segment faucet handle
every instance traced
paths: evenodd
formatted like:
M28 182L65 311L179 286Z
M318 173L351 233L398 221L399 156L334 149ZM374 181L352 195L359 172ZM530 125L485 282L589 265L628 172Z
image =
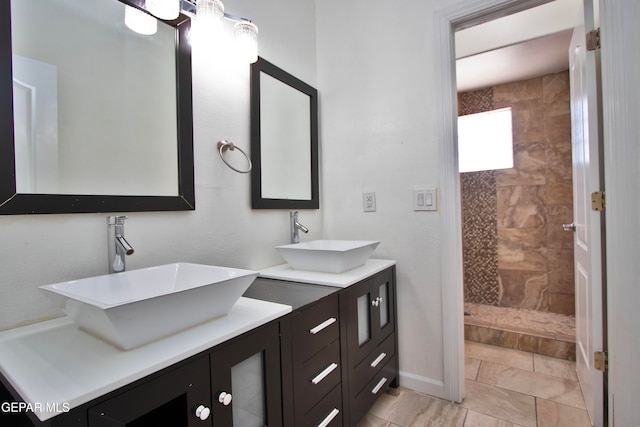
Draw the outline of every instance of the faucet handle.
M107 216L107 224L110 225L123 225L125 220L128 219L128 216L121 215L119 216Z

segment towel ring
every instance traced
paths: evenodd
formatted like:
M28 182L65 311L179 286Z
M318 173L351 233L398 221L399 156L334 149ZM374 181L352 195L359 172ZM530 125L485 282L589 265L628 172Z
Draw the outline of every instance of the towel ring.
M236 146L231 142L226 140L222 140L217 143L217 147L221 158L224 163L230 168L235 171L239 173L249 173L252 168L252 164L251 160L245 151ZM247 160L248 164L248 168L245 170L240 170L230 164L226 161L224 157L224 153L228 150L234 151L236 149L244 155Z

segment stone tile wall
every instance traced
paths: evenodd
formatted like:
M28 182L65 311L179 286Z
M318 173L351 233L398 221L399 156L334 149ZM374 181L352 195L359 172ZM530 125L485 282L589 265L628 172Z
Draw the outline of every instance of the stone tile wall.
M465 232L463 225L465 272L465 301L510 307L519 307L566 314L574 314L573 245L573 235L562 230L561 224L572 222L571 121L568 71L523 81L491 87L491 107L487 108L486 98L477 104L481 110L473 112L473 105L479 94L460 94L460 113L466 114L507 107L512 107L514 142L514 168L495 171L495 195L487 194L470 197L463 196L463 223L476 221L492 228L493 218L487 218L487 208L473 201L496 199L495 213L496 242L484 240L486 247L497 247L495 258L472 248L484 246L477 243L469 244L479 232ZM475 173L462 175L462 188L487 188L486 178ZM497 282L491 278L493 267L489 268L486 280L478 275L478 262L491 266L497 264ZM481 286L491 290L478 291ZM491 235L486 229L482 234Z

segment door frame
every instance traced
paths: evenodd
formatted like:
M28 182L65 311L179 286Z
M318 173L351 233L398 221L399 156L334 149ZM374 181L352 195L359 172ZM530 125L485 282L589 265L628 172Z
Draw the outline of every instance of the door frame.
M439 165L439 178L441 189L441 206L440 223L443 339L444 367L444 391L446 399L460 403L464 396L464 310L461 220L461 198L458 162L457 131L457 92L455 58L455 31L545 4L552 0L476 0L471 2L463 1L436 12L434 16L434 36L436 59L436 77L440 89L434 94L441 113L438 117Z
M640 18L640 7L623 0L599 0L599 11L601 34L601 60L604 157L604 177L606 185L606 270L608 375L607 382L608 416L609 426L631 426L640 425L637 398L640 393L640 376L637 369L637 356L640 352L640 339L637 328L640 315L638 311L640 266L637 259L640 237L638 218L640 207L639 189L637 184L638 170L638 137L640 130L638 115L640 108L640 92L637 88L637 72L640 65L640 53L635 42L640 34L637 23Z

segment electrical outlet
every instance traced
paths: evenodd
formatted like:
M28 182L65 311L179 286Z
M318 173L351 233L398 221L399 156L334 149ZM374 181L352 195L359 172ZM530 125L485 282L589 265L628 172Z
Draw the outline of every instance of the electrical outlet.
M376 210L376 201L375 192L367 192L363 193L363 208L364 212L375 212Z

